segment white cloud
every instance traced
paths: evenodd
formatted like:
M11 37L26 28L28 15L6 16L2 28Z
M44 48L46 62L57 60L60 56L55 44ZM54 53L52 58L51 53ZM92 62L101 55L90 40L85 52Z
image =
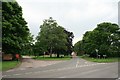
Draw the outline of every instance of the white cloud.
M113 14L115 12L112 12L116 10L115 7L110 4L105 3L100 1L94 0L92 0L85 3L87 4L83 6L84 7L79 6L76 8L74 8L70 10L66 13L66 17L72 20L73 18L73 20L76 19L80 19L78 20L82 19L80 20L92 19L100 17L104 17L110 14ZM78 3L74 4L77 5L78 5Z
M87 31L89 30L93 30L96 26L98 24L105 21L113 22L117 23L117 14L118 16L117 6L118 4L116 3L120 0L17 0L20 5L22 6L23 10L23 15L25 19L28 23L28 25L33 35L34 33L35 37L39 31L39 27L42 23L43 20L50 17L53 17L53 19L57 20L58 23L70 31L74 31L73 32L75 36L73 43L75 43L79 40L82 39L82 35Z

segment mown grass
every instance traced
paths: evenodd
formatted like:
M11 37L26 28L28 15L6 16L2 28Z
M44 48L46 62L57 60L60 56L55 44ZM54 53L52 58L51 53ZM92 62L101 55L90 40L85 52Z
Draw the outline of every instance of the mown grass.
M2 71L2 61L0 61L0 71Z
M37 57L33 57L33 59L40 60L70 60L72 58L70 57L61 57L63 58L59 57L60 58L54 57L47 57L39 56Z
M16 67L22 62L19 61L4 61L0 62L0 71L4 71L15 68Z
M111 58L99 58L101 59L97 58L93 58L86 56L81 56L79 57L92 62L105 63L114 62L118 62L118 58L113 58L115 57Z

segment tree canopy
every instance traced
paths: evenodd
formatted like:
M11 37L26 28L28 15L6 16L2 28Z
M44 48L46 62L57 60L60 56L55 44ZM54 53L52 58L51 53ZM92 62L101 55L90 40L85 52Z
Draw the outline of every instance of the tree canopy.
M34 45L39 47L36 47L36 48L40 47L39 48L38 50L42 52L43 54L43 50L45 52L49 52L51 56L53 52L54 53L57 53L57 57L59 57L59 54L66 52L70 46L72 46L71 42L72 44L73 33L71 32L66 31L63 27L58 25L56 21L51 18L53 17L48 18L50 19L46 19L42 22L44 23L40 26L40 31L37 37L37 42L35 44L37 45Z
M102 55L100 56L107 55L109 57L116 56L116 58L119 54L120 56L119 51L120 53L120 44L119 46L120 42L120 29L118 25L116 24L106 22L99 24L98 24L96 28L92 31L88 31L84 34L83 39L81 42L76 43L75 47L79 48L81 46L77 44L81 44L84 51L88 54L93 57L97 56L97 54ZM95 51L98 50L98 52ZM82 41L82 45L81 43Z
M30 35L29 29L27 25L27 23L23 17L22 18L23 13L22 15L22 9L20 5L15 1L13 2L2 2L2 47L3 47L2 51L6 54L14 54L18 53L20 54L22 49L25 48L25 47L29 41L29 40L28 36Z
M64 55L70 55L72 53L73 49L73 44L72 43L74 36L73 32L70 32L64 29L65 34L67 34L67 45L66 43L67 49L65 53L67 53Z

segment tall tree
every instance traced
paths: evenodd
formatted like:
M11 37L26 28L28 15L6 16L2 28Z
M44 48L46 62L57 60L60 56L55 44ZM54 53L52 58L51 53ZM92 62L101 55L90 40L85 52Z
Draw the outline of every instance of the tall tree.
M2 2L0 0L0 52L3 52L1 51L2 49Z
M116 24L109 23L107 22L103 22L105 23L98 24L96 28L92 31L90 31L86 32L83 38L82 43L83 41L83 46L82 46L84 50L87 54L90 54L90 56L94 57L98 55L98 54L102 56L105 55L107 55L109 57L116 56L116 58L119 54L120 56L119 52L120 48L119 43L120 45L120 29L118 25Z
M41 45L43 46L41 47L45 50L43 51L48 51L50 53L50 57L52 57L52 54L53 52L56 53L56 50L65 50L68 48L66 47L67 39L66 41L67 36L64 32L64 28L58 25L56 21L52 19L52 17L51 17L48 19L44 20L44 21L43 25L40 26L41 30L37 37L37 43ZM59 57L59 52L57 52L57 57Z
M28 27L27 25L26 27L27 23L22 16L22 9L20 5L19 7L19 4L15 1L13 2L2 2L2 45L3 49L2 49L4 53L8 54L11 53L9 54L21 53L21 51L24 47L26 43L27 41L28 43L28 39L29 31Z
M77 54L78 55L83 55L84 54L83 41L81 40L82 41L77 41L79 42L75 43L74 48L74 50Z
M74 36L73 32L70 32L66 30L63 31L67 34L67 42L66 47L67 45L67 51L65 52L66 54L64 55L68 55L71 54L73 50L73 46L72 41L74 37Z
M30 32L25 43L23 44L24 48L22 48L21 52L22 50L22 54L27 55L32 55L33 53L33 49L34 43L33 45L34 41L34 38L33 40L34 34L33 36Z
M120 29L118 25L117 24L109 23L102 23L97 25L99 26L98 27L94 29L97 30L101 33L98 33L102 35L98 36L101 38L99 40L101 40L101 42L99 41L99 46L100 44L99 51L101 55L103 53L104 55L106 51L106 55L111 56L116 56L120 55L119 53L120 47L119 45L120 43L119 39L120 41Z

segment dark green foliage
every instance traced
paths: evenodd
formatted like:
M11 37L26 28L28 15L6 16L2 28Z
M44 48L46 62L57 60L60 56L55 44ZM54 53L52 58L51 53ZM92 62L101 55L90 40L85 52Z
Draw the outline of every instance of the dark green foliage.
M59 54L66 54L66 52L71 52L72 48L72 43L73 33L71 32L66 31L63 27L59 26L56 21L52 19L52 17L51 17L48 19L44 20L43 26L42 24L40 27L40 31L37 37L37 42L35 44L35 51L38 51L35 53L39 54L41 53L42 55L45 51L46 52L50 54L50 58L53 53L57 54L57 57L59 57Z
M2 48L2 2L0 2L0 52Z
M120 51L120 29L118 25L117 24L107 23L100 23L102 24L98 24L97 27L98 28L96 28L92 31L87 31L84 35L83 40L81 42L83 43L77 42L79 43L76 43L76 47L78 48L81 46L77 44L80 44L81 44L84 51L92 57L96 57L98 53L99 56L100 54L102 58L104 56L102 55L107 55L107 57L118 57L116 56L120 55L119 53ZM98 51L99 52L96 52L96 48ZM79 49L77 52L80 51Z
M27 44L25 44L29 42L29 41L28 37L30 33L29 34L29 30L27 26L26 25L27 23L22 16L22 9L17 2L2 2L2 45L3 49L2 49L5 54L14 54L18 53L20 54L22 50L23 49L24 49Z
M66 30L63 31L67 34L67 45L66 43L67 48L66 52L64 52L65 55L67 55L71 54L73 50L73 46L72 41L74 37L74 36L73 32L70 32ZM65 54L65 53L66 53L67 54Z
M78 41L74 46L74 50L77 54L78 53L79 56L84 54L83 43L82 41Z

